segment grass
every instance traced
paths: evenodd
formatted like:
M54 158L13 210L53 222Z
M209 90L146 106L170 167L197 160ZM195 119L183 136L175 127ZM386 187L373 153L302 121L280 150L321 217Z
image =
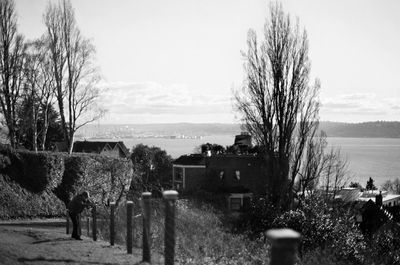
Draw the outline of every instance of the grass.
M233 234L226 230L220 220L221 214L210 206L203 204L196 204L188 200L181 199L176 202L176 264L268 264L269 260L268 256L269 250L269 246L262 240L250 240L245 234ZM153 252L163 253L164 249L164 222L165 216L163 199L153 199L152 204L151 227L151 243ZM126 244L125 240L126 236L126 204L120 204L116 211L116 243L121 245ZM100 237L106 240L109 240L109 214L107 209L99 210L101 218L105 221L99 222L99 226ZM142 220L139 216L134 223L134 246L141 247L142 233ZM139 202L135 202L134 209L134 216L140 212Z

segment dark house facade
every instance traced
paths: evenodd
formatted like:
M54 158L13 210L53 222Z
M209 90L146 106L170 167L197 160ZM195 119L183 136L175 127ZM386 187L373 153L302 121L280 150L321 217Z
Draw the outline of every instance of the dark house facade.
M185 155L180 157L173 162L172 182L174 188L181 192L193 191L204 185L206 181L205 180L206 169L205 156L198 154L191 155Z
M197 154L185 155L180 157L173 162L173 187L182 192L189 192L201 189L216 192L238 192L242 193L247 192L255 193L259 194L264 192L266 183L264 164L262 158L255 155L244 155L224 154L209 156Z
M206 170L204 188L208 190L232 193L253 193L260 194L265 191L266 181L263 165L264 165L262 158L255 155L245 155L223 154L207 157L206 160Z
M255 154L251 154L247 151L251 149L251 137L246 134L236 135L234 146L238 147L239 152L235 154L211 154L208 152L201 154L184 155L180 157L173 162L173 178L172 180L173 188L184 194L189 194L196 191L203 190L220 194L224 194L227 200L227 205L230 210L240 210L246 207L246 204L250 202L250 198L255 195L265 195L268 177L265 158Z

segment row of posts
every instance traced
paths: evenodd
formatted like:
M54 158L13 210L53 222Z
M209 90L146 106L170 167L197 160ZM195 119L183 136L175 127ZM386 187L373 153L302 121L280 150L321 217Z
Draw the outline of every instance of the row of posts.
M175 203L178 197L178 192L173 190L163 191L163 196L165 204L165 242L164 259L166 265L170 265L174 264L175 250ZM142 217L143 218L142 255L143 262L151 263L151 243L150 225L151 209L151 198L152 194L149 192L144 192L142 195L143 210ZM132 255L133 241L133 201L127 201L127 232L126 239L127 253ZM110 204L110 246L115 244L115 201ZM97 239L97 220L96 207L92 206L92 237L95 242ZM67 214L66 232L69 234L69 219ZM89 237L89 219L87 217L87 232Z
M270 265L294 265L298 260L298 245L301 237L299 233L290 229L271 229L265 234L271 243ZM178 192L173 190L163 191L163 196L165 204L165 215L164 258L166 265L170 265L174 264L175 250L175 203L178 197ZM152 194L149 192L144 192L142 195L143 211L142 216L143 220L142 253L143 262L151 263L150 225L151 207L151 198ZM128 254L132 254L133 242L133 201L127 201L127 230L126 241ZM110 213L110 243L112 247L115 242L115 202L112 201ZM97 239L97 221L96 206L92 207L92 237L95 242ZM67 219L66 232L69 233L69 219L67 214ZM87 218L87 234L89 238L89 219Z

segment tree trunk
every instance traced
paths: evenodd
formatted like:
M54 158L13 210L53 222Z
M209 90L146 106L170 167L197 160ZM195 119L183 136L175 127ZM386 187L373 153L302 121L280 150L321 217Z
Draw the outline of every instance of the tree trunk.
M43 127L41 143L41 150L44 151L45 151L45 145L47 137L47 132L49 127L48 114L49 107L47 106L46 105L44 112L43 111L44 115Z
M38 151L37 138L38 140L37 125L37 111L35 110L35 106L33 98L33 95L32 97L32 132L32 143L33 151L37 152Z
M74 133L75 132L71 130L70 133L69 137L70 141L69 145L68 146L68 153L71 154L73 149Z

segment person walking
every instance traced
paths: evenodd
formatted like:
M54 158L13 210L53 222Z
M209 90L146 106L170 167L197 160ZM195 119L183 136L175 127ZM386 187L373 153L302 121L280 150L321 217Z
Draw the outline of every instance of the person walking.
M75 196L68 205L68 207L69 215L72 221L73 225L72 238L76 239L77 240L83 240L81 239L80 230L80 215L86 207L87 209L93 205L93 202L90 200L89 193L86 191L83 192Z

